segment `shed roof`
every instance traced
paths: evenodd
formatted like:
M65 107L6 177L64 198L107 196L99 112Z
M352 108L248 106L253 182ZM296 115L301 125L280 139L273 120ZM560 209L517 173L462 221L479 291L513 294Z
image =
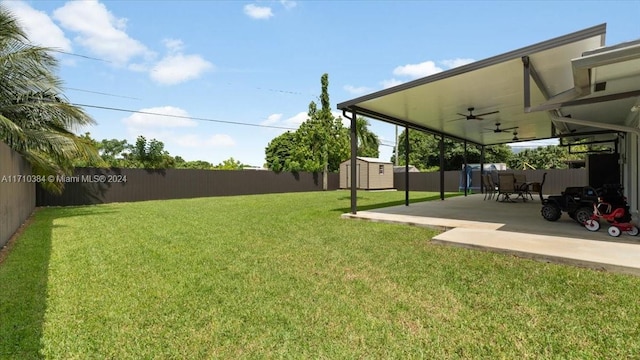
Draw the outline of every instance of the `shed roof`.
M360 160L367 162L373 163L390 164L391 164L391 161L384 160L376 158L362 156L358 156L357 159ZM351 160L346 160L341 163L349 162Z

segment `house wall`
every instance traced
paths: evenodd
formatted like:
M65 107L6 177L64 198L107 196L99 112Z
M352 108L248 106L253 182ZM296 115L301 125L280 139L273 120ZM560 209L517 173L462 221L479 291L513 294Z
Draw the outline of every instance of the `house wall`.
M19 227L25 222L35 209L36 200L35 191L35 183L27 179L18 178L20 176L31 175L31 169L27 162L17 153L11 149L4 143L0 142L0 248L4 246Z

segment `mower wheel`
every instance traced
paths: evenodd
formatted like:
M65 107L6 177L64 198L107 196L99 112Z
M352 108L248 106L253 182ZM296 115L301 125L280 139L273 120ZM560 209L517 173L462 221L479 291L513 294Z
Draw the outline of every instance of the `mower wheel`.
M547 203L542 206L541 213L544 218L549 221L557 221L561 216L561 212L560 208L556 205L555 204Z
M573 219L579 223L579 224L583 225L590 219L593 214L593 209L585 206L579 208L575 211Z

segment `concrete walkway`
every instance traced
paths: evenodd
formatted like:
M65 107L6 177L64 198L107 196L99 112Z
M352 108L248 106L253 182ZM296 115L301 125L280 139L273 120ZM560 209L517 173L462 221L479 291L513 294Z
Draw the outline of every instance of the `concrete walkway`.
M351 218L382 222L397 223L434 228L445 231L432 239L434 243L508 253L523 257L558 263L575 265L604 270L640 275L640 237L634 237L623 233L620 237L614 238L607 234L608 225L602 220L599 232L590 232L564 214L556 223L544 220L540 214L541 205L538 198L534 201L507 203L497 202L493 200L483 200L484 195L477 194L464 197L449 198L443 201L432 201L365 211L360 211L356 214L343 214L343 218Z

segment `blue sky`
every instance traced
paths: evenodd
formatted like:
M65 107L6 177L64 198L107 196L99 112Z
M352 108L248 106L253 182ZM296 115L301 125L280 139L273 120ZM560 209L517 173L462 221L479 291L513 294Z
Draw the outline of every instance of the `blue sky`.
M138 134L163 141L167 150L188 160L204 160L217 164L230 157L251 165L263 165L264 150L269 141L285 130L223 123L232 122L294 128L304 121L310 100L318 102L321 74L329 73L331 105L335 110L336 104L367 93L603 23L607 23L607 46L640 38L640 1L293 1L2 1L20 20L33 43L58 49L74 55L56 54L60 61L59 75L64 82L66 96L72 103L92 105L84 108L99 124L77 132L89 131L95 139L126 139L133 144ZM387 145L394 142L395 126L372 120L371 128ZM390 159L392 147L381 146L381 158ZM167 117L152 115L157 113L181 116Z

